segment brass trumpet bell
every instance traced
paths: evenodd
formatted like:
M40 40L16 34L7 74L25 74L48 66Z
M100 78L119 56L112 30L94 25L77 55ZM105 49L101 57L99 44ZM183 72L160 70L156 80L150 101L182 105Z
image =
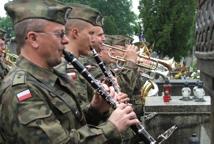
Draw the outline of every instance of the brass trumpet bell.
M174 58L172 58L168 60L164 60L150 57L146 55L139 54L139 57L145 59L151 59L149 60L154 61L161 64L167 68L168 70L172 70L175 66L175 63Z
M173 58L169 60L163 60L155 58L153 58L145 54L140 54L142 53L138 51L137 53L138 55L137 59L136 64L139 68L141 68L145 69L150 70L155 73L162 75L162 76L167 77L170 71L175 68L175 63L174 58ZM109 46L111 45L104 44L104 46L108 47L108 54L112 59L116 60L116 63L122 62L124 63L128 61L125 58L127 50L118 46L119 47L113 46ZM121 52L121 54L119 55L115 55L113 54L113 50L116 50Z
M109 48L108 51L108 53L109 57L110 57L118 62L120 61L121 62L127 62L127 59L126 61L125 57L127 50L119 47L107 45L108 44L103 44L103 46L105 46ZM141 58L143 57L138 57L137 60L136 65L139 67L151 70L155 70L157 67L158 63L156 61L152 60L148 57L147 59L147 57ZM116 57L113 53L113 50L116 50L121 52L121 54L120 55L116 55Z

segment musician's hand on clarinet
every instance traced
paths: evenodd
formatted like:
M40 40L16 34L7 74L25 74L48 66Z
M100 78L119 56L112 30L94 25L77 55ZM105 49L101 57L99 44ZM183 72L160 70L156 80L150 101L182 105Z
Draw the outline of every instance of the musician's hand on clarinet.
M114 76L112 77L117 87L120 87L118 83L117 77Z
M107 112L111 107L110 104L107 103L105 99L104 99L99 95L96 93L93 97L91 102L90 105L94 108L96 109L101 113ZM102 83L102 85L105 89L105 90L109 92L109 95L113 97L114 98L116 97L114 89L112 86L108 87L107 85Z
M118 104L116 109L113 111L108 120L115 125L115 126L119 132L124 132L129 126L138 124L140 123L139 120L138 120L136 115L131 106L127 104L121 103L122 104Z
M63 52L64 56L67 61L73 64L73 65L91 85L102 97L104 99L115 109L111 115L108 120L113 124L115 125L119 132L124 132L127 128L127 127L131 126L132 130L134 130L137 135L146 143L156 143L156 141L145 129L142 125L137 118L136 114L133 111L132 107L128 104L121 103L117 103L114 97L114 91L113 87L111 88L109 88L109 92L106 91L100 84L84 67L74 56L74 55L68 52L64 51ZM91 106L92 107L97 108L97 110L100 110L100 112L106 112L100 109L99 109L101 105L100 104L99 100L96 100L96 97L92 99ZM94 96L99 96L100 95L96 95ZM113 98L111 96L112 94ZM110 91L110 95L109 93Z
M126 94L122 92L118 93L120 94L116 94L116 100L120 103L128 103L130 99L127 94Z

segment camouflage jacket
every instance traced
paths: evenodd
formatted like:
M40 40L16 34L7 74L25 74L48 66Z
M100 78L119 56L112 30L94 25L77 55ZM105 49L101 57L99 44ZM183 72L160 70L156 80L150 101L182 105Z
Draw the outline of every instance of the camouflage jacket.
M117 79L121 89L121 91L127 94L128 94L129 98L130 98L130 102L133 106L134 110L139 117L143 115L143 109L144 103L142 103L142 101L140 97L140 92L141 88L145 82L145 81L140 74L137 69L125 69L118 73L117 74Z
M3 80L3 79L9 71L9 69L5 63L1 60L0 61L0 81ZM1 85L1 81L0 83Z
M111 66L113 69L111 69L117 79L122 92L126 93L128 95L137 115L142 116L143 114L143 108L144 104L141 99L140 96L140 92L141 88L145 82L145 79L143 79L139 72L137 68L133 68L127 69L126 68L130 66L124 65L125 69L120 69L114 68L113 67L115 66ZM76 91L79 95L78 99L82 106L86 105L91 101L93 93L93 89L91 88L87 82L76 70L73 66L64 61L64 64L61 64L60 68L56 68L61 70L59 71L66 71L67 74L75 73L75 84L77 88ZM104 74L102 72L100 68L96 63L95 58L94 60L93 56L88 56L90 57L83 57L79 58L79 60L84 66L88 68L88 70L95 78L100 80L104 78Z
M107 68L112 71L116 78L117 78L121 91L122 92L126 93L129 97L130 99L130 103L132 103L135 111L139 117L143 115L143 109L144 103L141 98L140 95L141 88L145 82L147 80L143 78L138 70L138 68L129 64L130 65L125 64L124 67L126 68L119 69L112 64L110 67L110 65L106 65ZM84 57L79 59L85 66L90 66L89 72L97 79L99 79L99 80L104 78L104 74L102 72L100 68L96 63L96 62L92 56L88 57ZM80 90L83 94L84 90L85 89L81 89ZM88 98L90 98L90 95L88 95ZM80 79L79 82L81 83Z
M136 113L140 116L142 116L143 112L142 113L143 106L139 95L141 86L145 82L140 80L142 80L139 73L138 73L137 69L121 69L117 70L117 68L113 68L112 70L117 78L122 92L127 93L131 100L131 102ZM79 74L73 66L64 61L58 67L57 65L57 69L63 72L65 72L69 75L72 80L73 78L76 87L77 87L76 91L79 95L78 100L80 101L82 108L86 105L91 101L93 93L93 89L89 86L88 82ZM79 58L79 60L88 70L95 78L100 80L104 78L104 75L100 68L97 64L93 56L88 56L90 57L83 57ZM132 144L135 139L133 132L129 129L124 133L122 135L122 144ZM104 120L108 117L109 113L104 114L102 120Z
M56 67L59 71L67 73L67 74L71 80L72 79L76 87L76 93L79 95L78 100L82 105L88 104L91 100L93 95L93 89L83 77L78 72L73 66L74 65L68 64L64 59L61 64ZM88 56L90 57L82 57L78 59L96 79L101 79L103 78L103 74L102 72L96 64L96 63L93 57L91 56L92 57Z
M66 76L53 69L43 69L31 63L21 56L17 62L17 66L13 68L5 78L0 89L0 122L2 134L6 143L11 144L49 144L47 143L56 144L88 144L119 143L121 139L119 134L111 122L108 121L97 126L94 126L86 124L85 118L89 116L93 118L97 111L89 107L82 110L76 98L74 86Z

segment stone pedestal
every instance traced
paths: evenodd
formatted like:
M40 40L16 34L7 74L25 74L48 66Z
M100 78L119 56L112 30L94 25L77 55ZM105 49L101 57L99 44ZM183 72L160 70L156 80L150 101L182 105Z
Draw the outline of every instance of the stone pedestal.
M163 98L159 96L155 96L157 97L148 97L146 98L145 109L145 114L147 114L151 112L157 112L157 115L152 119L145 122L145 126L148 131L152 136L156 137L172 126L176 124L178 128L174 133L165 143L168 144L188 144L189 139L193 133L196 133L200 140L200 144L210 144L210 115L211 101L209 96L205 96L205 102L184 101L178 100L182 97L180 96L173 96L171 101L169 103L165 103L163 102Z
M181 90L184 86L185 82L187 82L190 89L192 90L195 85L196 87L197 81L200 81L196 79L181 80L183 79L174 79L176 80L171 80L169 81L172 86L172 95L175 96L180 96L182 95ZM158 85L159 91L158 95L161 96L163 91L163 87L164 81L161 81L157 80L154 82Z

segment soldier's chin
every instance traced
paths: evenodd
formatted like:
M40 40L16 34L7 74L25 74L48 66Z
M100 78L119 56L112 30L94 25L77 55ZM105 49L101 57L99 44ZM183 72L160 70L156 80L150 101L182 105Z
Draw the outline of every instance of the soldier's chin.
M49 63L49 65L50 67L54 67L60 64L62 60L61 58L59 59L57 59Z
M87 56L91 54L91 51L87 51L85 54L85 56Z
M98 52L99 53L101 51L100 46L96 45L92 45L91 48L95 49L97 53Z
M102 49L98 48L95 50L99 53L102 51L100 50Z
M101 51L101 46L98 46L94 47L97 52L100 53Z
M81 51L80 56L87 56L91 54L91 52L89 51L84 51L86 52L82 52Z

